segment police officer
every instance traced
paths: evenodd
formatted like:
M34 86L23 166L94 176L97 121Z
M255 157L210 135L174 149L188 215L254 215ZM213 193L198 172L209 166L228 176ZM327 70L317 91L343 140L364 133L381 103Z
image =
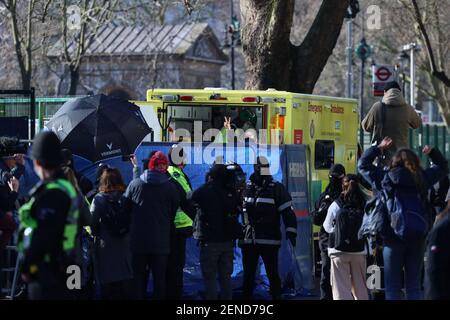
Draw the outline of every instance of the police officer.
M320 282L321 300L333 300L330 279L330 272L331 262L328 253L328 242L329 234L323 229L323 224L327 215L328 209L333 202L339 197L342 191L342 180L345 175L345 168L340 164L336 164L329 170L329 183L324 192L320 196L312 213L314 225L321 226L319 234L319 246L321 254L321 277Z
M24 154L15 152L20 151L19 142L15 139L7 137L1 137L0 140L0 210L4 212L13 211L17 209L17 205L19 184L19 180L25 171L25 165Z
M185 264L185 260L186 242L187 238L191 237L193 232L193 218L195 214L195 208L189 205L189 200L192 195L192 187L189 179L183 170L185 163L185 154L181 145L173 145L170 149L168 155L169 162L168 173L176 185L180 193L181 204L177 211L175 218L175 230L172 238L170 256L169 254L168 268L166 273L167 279L167 293L169 299L181 299L183 291L183 271Z
M23 255L22 268L22 278L28 285L29 299L66 299L72 296L67 287L67 267L75 262L75 242L78 225L79 211L77 201L77 192L70 182L66 180L60 168L62 161L60 141L54 132L47 131L40 133L35 137L32 150L34 169L41 181L30 191L30 200L20 208L19 213L21 223L19 237L19 249Z
M281 283L278 272L278 253L281 243L280 219L282 216L286 231L286 237L295 247L297 235L297 224L295 215L292 208L291 197L285 188L281 183L274 181L270 173L268 160L264 157L258 157L257 162L254 166L254 173L252 174L244 192L244 216L245 232L244 239L239 241L242 251L244 274L244 298L248 299L252 298L254 284L254 280L259 257L262 257L270 284L270 290L273 299L281 299Z

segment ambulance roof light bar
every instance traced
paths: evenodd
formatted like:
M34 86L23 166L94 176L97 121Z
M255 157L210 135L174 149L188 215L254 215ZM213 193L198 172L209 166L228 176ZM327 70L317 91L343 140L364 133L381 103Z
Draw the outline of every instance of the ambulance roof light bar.
M179 100L182 101L193 101L194 99L194 97L193 96L183 95L181 96L179 96Z
M164 102L178 102L179 98L179 96L177 95L162 95L161 101L162 100Z
M212 95L211 95L209 99L212 100L229 100L225 97L221 96L221 94L220 93L216 93Z
M260 103L261 99L259 96L247 96L242 98L242 101L246 103Z
M273 97L261 97L261 102L264 103L284 103L286 102L286 98L280 97L281 98Z
M204 90L207 91L223 90L229 90L228 88L220 87L205 87Z

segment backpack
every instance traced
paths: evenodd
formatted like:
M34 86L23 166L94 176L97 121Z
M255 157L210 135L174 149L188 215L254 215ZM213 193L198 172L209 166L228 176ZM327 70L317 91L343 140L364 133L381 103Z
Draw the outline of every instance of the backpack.
M330 236L332 237L331 244L334 244L333 248L345 252L359 252L364 250L365 244L365 240L358 239L358 233L362 224L364 212L360 209L338 203L341 208L340 208L336 214L334 222L334 232Z
M383 191L379 193L368 201L365 206L364 210L364 214L362 223L358 233L358 239L363 239L371 237L375 237L379 235L384 235L386 226L389 224L388 219L386 202Z
M102 217L102 223L104 224L111 235L118 238L122 237L128 233L130 229L130 217L129 213L124 210L121 199L114 199L111 197L107 197L108 203L108 209Z
M393 197L389 199L387 203L389 211L390 221L390 225L394 232L401 240L405 241L414 240L425 236L428 231L429 226L426 207L422 196L414 189L394 188Z

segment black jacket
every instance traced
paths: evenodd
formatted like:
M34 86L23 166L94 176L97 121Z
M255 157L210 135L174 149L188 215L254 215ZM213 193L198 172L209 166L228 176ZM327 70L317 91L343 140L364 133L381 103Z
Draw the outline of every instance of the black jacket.
M112 236L108 228L102 223L102 219L111 209L111 201L118 201L122 196L122 192L116 192L106 193L100 192L95 196L91 205L92 219L92 232L95 237L94 254L94 264L100 284L106 284L132 278L132 267L130 247L129 234L119 237Z
M450 214L448 212L447 216L434 227L430 233L428 239L426 255L425 274L425 299L430 300L450 300Z
M328 211L328 209L333 202L340 196L341 192L338 188L331 188L331 185L328 185L325 191L320 195L319 199L316 204L313 212L312 213L313 219L313 223L318 226L321 226L319 234L319 246L322 252L324 252L328 249L328 245L329 235L323 228L323 224L326 218Z
M167 175L154 171L145 170L139 179L134 179L128 187L124 195L126 201L124 201L125 208L131 212L131 227L130 231L131 243L131 251L135 254L158 254L165 255L170 253L170 237L175 228L174 221L177 209L180 204L180 198L178 190Z
M222 181L212 181L203 185L192 193L192 201L199 207L195 223L195 230L194 237L198 240L204 242L224 242L233 240L233 237L227 228L228 226L227 217L238 214L239 206L239 199L236 193L231 192L224 187Z
M18 193L10 190L8 183L9 179L14 176L18 179L22 176L25 171L25 166L18 164L13 169L9 170L4 163L0 159L0 215L5 212L11 211L16 209L16 202L18 197Z
M244 239L238 243L243 244L250 244L281 245L281 216L287 232L297 233L297 223L295 214L292 208L292 201L291 197L284 186L280 183L273 180L272 176L266 176L261 185L257 183L253 173L247 185L244 194L244 223L246 223L245 216L248 215L248 220L247 231L249 226L254 230L254 234L246 232Z
M45 183L53 180L49 180L39 183L30 193L30 197L34 197L35 201L31 210L31 215L37 222L37 226L33 232L29 248L25 252L22 270L26 273L30 273L30 266L34 265L38 266L38 270L48 270L52 273L55 273L55 277L66 270L60 270L63 257L63 235L67 217L71 204L71 200L66 193L58 189L45 190ZM47 254L50 258L49 263L43 260ZM53 179L64 178L63 174L59 174Z
M433 149L429 156L433 163L431 167L421 171L423 183L422 190L417 190L415 182L411 174L406 168L398 167L388 170L383 169L373 165L374 160L381 154L380 149L375 146L366 150L358 162L358 168L362 176L372 185L372 189L375 193L383 191L388 198L392 198L394 188L403 188L414 189L426 198L428 189L430 188L444 176L448 174L448 163L438 149ZM382 236L384 241L399 240L391 228L385 228L386 230ZM426 202L430 226L432 217L431 206Z
M196 213L196 209L194 206L193 202L191 200L192 194L187 194L181 185L174 179L173 179L169 173L167 173L167 177L170 181L175 186L179 193L180 199L180 206L183 211L184 212L193 220L194 220ZM141 176L141 171L139 167L133 167L133 179L137 179ZM192 188L191 183L189 177L183 172L188 183L192 190Z

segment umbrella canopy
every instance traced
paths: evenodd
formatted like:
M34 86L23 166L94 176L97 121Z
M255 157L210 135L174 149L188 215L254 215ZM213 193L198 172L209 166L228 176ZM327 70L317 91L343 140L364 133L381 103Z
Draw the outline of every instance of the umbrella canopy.
M147 135L151 132L138 106L127 101L101 94L82 98L79 98L66 102L58 111L47 124L46 127L56 133L60 139L63 147L71 150L73 154L77 155L93 162L113 157L132 154L143 139Z

